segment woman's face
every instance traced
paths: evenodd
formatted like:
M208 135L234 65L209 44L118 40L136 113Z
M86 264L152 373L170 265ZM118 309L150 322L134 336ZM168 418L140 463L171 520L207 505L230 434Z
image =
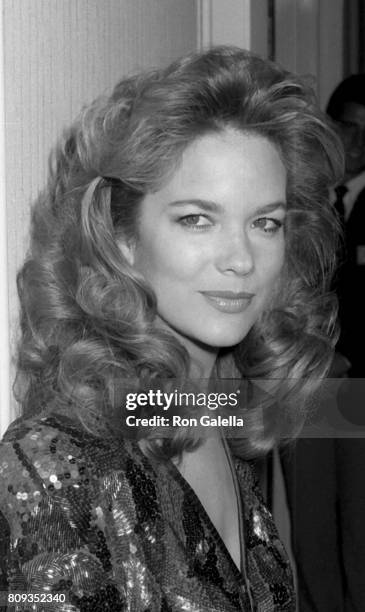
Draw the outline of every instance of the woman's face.
M133 266L140 271L157 296L157 307L160 320L178 336L188 349L193 344L216 348L234 346L243 339L270 301L283 264L284 254L284 237L283 224L285 216L286 171L275 147L262 136L245 134L232 130L227 130L221 133L213 133L200 137L185 150L181 164L161 190L145 196L141 204L138 233L138 239L133 247L123 247L123 251Z

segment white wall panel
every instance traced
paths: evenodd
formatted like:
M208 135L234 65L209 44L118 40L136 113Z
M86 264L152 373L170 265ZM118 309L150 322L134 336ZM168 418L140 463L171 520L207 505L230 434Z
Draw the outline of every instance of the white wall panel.
M331 92L342 78L343 70L343 6L344 0L276 0L275 7L275 38L276 60L289 70L302 74L312 75L321 105L324 107Z
M196 48L196 0L3 0L3 39L5 63L5 91L6 185L9 295L12 342L14 346L17 327L17 299L15 285L16 271L23 261L27 246L30 204L45 182L48 152L63 127L68 124L84 104L112 86L122 75L152 66L160 66L185 53ZM8 420L3 406L3 423Z
M253 51L267 58L268 53L268 0L198 0L198 40L200 48L206 48L212 45L231 44Z
M3 47L0 43L0 339L1 343L0 358L0 413L7 417L8 409L10 402L9 369L10 363L8 294L8 276L7 253L7 215L5 191L5 119L4 96L4 74ZM0 9L0 33L2 32L3 18L3 14Z
M344 0L321 0L319 6L320 10L319 41L319 57L320 57L318 78L319 88L319 96L322 107L325 108L331 94L335 87L343 79L344 73L343 59L344 53L343 18Z

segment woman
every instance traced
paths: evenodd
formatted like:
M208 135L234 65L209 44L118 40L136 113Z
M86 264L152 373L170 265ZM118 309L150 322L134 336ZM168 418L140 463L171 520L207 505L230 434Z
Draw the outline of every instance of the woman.
M299 428L309 396L327 370L332 354L335 305L327 290L333 266L336 225L327 200L328 186L335 180L341 164L337 140L318 111L310 91L299 80L273 64L236 48L216 48L202 54L186 56L166 69L120 81L109 98L98 100L83 112L54 152L48 186L34 207L31 253L19 276L23 335L20 347L18 387L22 393L23 417L9 428L2 449L4 524L10 524L10 551L6 565L10 590L67 594L68 604L52 600L52 610L261 610L295 610L290 567L270 517L259 497L246 458L271 448L281 435L282 415L286 411L285 436ZM207 383L196 390L206 392L217 376L270 379L268 399L258 405L249 384L250 406L242 406L244 439L227 440L218 428L205 439L194 425L169 428L140 423L134 438L123 409L131 398L144 400L137 416L154 414L149 389L202 378Z

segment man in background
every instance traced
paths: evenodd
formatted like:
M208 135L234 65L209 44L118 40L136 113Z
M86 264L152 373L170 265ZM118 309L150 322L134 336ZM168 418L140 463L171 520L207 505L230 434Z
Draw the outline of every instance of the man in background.
M328 438L299 439L296 446L284 449L281 454L282 465L292 526L292 546L297 566L299 612L363 612L365 608L365 371L365 75L353 75L342 82L335 90L330 99L327 110L343 143L345 151L345 175L342 183L334 189L333 202L344 230L344 241L336 285L340 309L341 336L330 377L337 378L347 376L337 397L337 412L347 426L347 438L340 429L328 433Z
M345 175L342 184L335 188L334 204L344 227L344 245L342 261L339 268L338 291L340 311L341 335L338 348L349 360L351 364L349 375L354 378L365 378L365 74L348 76L335 90L328 103L327 112L340 136L345 150Z

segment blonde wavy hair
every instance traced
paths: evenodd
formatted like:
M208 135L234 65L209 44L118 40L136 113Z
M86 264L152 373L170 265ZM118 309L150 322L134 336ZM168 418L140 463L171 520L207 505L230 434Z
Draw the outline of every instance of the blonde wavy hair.
M155 325L156 299L151 288L123 257L117 241L138 237L138 210L144 195L158 189L178 165L185 148L199 136L232 127L243 132L259 134L274 143L287 169L286 259L278 295L241 344L224 353L224 363L229 363L228 374L248 380L260 378L276 381L268 401L256 401L254 392L246 408L245 439L232 440L236 453L246 457L272 447L281 435L282 414L287 415L285 435L293 435L299 429L309 399L328 370L335 338L336 302L329 289L335 262L337 224L328 200L328 190L343 170L340 143L318 108L312 91L305 82L274 64L236 47L218 47L200 54L191 54L165 68L121 80L109 97L101 97L85 108L51 153L48 185L33 206L31 252L17 278L22 311L16 390L26 415L43 410L65 410L78 416L84 427L98 435L125 436L120 416L121 390L128 387L142 389L158 380L188 380L190 357L175 337ZM150 452L159 457L171 457L200 444L191 428L181 428L161 445L157 429L136 432L147 439ZM261 423L263 405L270 416L270 427Z

